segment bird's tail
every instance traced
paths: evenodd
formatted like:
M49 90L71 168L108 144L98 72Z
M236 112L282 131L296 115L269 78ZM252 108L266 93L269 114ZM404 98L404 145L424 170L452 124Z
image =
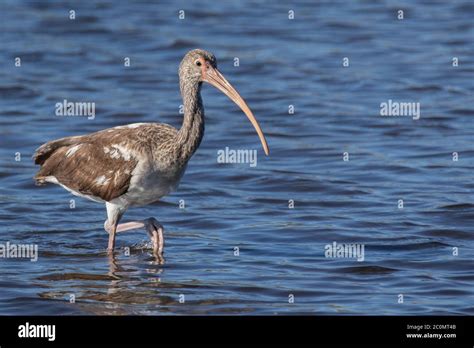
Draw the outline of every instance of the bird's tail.
M37 186L41 186L46 185L47 181L46 182L46 178L45 176L41 176L37 174L34 177L35 183Z

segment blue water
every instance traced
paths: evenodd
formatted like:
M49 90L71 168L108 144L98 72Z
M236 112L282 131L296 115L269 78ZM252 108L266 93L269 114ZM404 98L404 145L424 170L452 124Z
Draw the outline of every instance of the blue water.
M364 314L397 315L474 314L474 194L473 106L474 6L473 1L294 1L290 3L265 1L121 1L1 1L0 10L0 243L38 244L39 260L0 258L0 315L36 314L251 314ZM74 197L58 186L36 187L32 179L37 169L30 159L36 147L49 140L135 122L164 122L179 127L181 123L177 68L186 51L198 47L214 52L220 69L247 101L265 131L272 154L265 158L251 125L233 103L211 86L203 86L203 98L206 108L206 136L191 162L178 190L154 205L129 209L123 221L154 216L166 227L165 265L154 261L145 231L117 235L119 253L114 261L106 256L107 235L102 228L106 210L100 204ZM96 102L96 118L55 116L55 104L64 100ZM380 116L380 104L389 100L421 103L421 118ZM258 165L217 163L218 149L258 149ZM325 257L325 246L334 242L364 244L365 260ZM404 9L404 20L397 20L397 10ZM76 20L68 19L70 9L76 10ZM288 20L288 10L295 10L295 20ZM21 57L21 67L14 67L14 57ZM131 67L124 67L124 56L131 59ZM343 57L349 57L349 67L342 67ZM185 20L177 18L180 10L185 9ZM458 67L452 67L453 56L459 59ZM288 114L289 105L294 105L295 114ZM343 161L343 152L349 153L349 161Z

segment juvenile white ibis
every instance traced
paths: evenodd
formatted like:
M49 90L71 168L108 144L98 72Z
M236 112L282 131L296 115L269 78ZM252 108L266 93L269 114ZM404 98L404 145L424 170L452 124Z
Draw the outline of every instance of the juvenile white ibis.
M140 221L135 221L119 224L120 219L129 206L143 206L156 201L177 188L189 160L200 145L204 132L204 111L201 95L202 82L207 82L214 86L225 94L240 107L253 125L259 137L266 155L270 152L265 137L257 121L246 103L239 94L217 69L216 60L213 54L201 49L196 49L187 53L181 62L179 69L180 89L184 106L184 119L180 129L161 123L138 123L115 127L86 135L66 137L48 142L39 147L33 157L36 164L42 165L35 178L37 184L53 183L61 186L75 195L87 198L105 204L107 212L107 219L104 224L105 230L109 233L108 252L113 255L116 233L145 227L152 240L154 254L161 257L164 245L163 226L153 217Z

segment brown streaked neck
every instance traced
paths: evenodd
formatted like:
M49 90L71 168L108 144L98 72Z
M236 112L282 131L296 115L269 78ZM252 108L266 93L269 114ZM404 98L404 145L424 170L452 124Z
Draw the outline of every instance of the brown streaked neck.
M180 157L187 160L192 156L199 146L204 134L204 110L201 95L201 83L197 83L183 79L180 79L180 87L184 108L184 116L183 123L178 133L177 141L180 148Z

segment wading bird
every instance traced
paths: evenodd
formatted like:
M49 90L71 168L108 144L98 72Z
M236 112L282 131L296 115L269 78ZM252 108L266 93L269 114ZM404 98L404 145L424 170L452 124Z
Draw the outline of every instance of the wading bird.
M143 206L156 201L177 188L189 160L200 145L204 132L204 111L201 95L202 82L207 82L214 86L225 94L240 107L253 125L259 137L266 155L270 153L263 132L248 106L239 94L217 69L216 60L213 54L200 49L195 49L186 54L179 67L179 79L184 108L184 117L182 125L179 130L169 125L160 123L138 123L115 127L86 135L67 137L45 143L37 149L33 157L36 164L42 165L34 179L39 186L48 183L58 184L75 195L87 198L105 204L107 212L107 219L104 224L105 229L109 234L108 251L111 255L114 249L116 233L145 227L151 239L155 255L162 256L164 244L163 226L153 217L140 221L135 221L119 224L120 219L129 206Z

